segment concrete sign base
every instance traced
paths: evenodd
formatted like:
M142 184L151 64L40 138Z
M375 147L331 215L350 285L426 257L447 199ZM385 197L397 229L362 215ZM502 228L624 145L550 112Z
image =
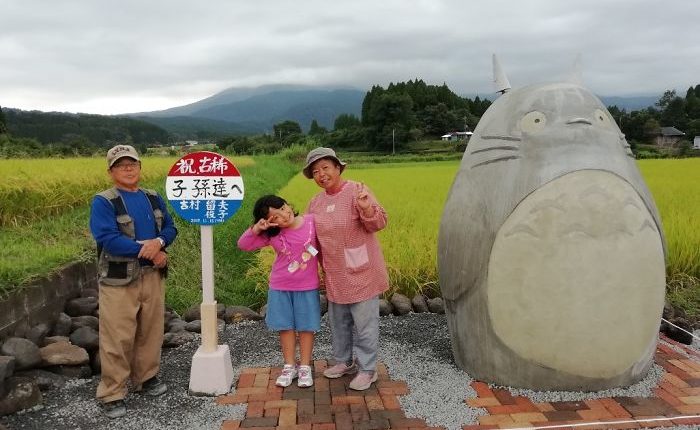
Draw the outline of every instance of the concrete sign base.
M224 394L230 391L233 381L233 372L230 351L228 345L218 345L218 348L212 352L205 352L203 346L200 346L193 357L190 375L189 392L191 395L204 396L211 396Z

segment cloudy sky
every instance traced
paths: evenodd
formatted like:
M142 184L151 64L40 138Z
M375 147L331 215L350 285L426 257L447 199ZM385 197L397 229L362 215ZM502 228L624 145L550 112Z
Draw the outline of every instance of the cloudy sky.
M655 95L672 88L684 94L688 86L700 84L700 2L679 0L592 0L580 1L542 0L521 1L399 0L308 1L256 0L159 1L139 0L2 0L0 4L0 106L24 109L111 114L162 109L194 102L230 87L247 87L282 83L350 86L365 90L372 86L418 78L432 84L446 84L458 94L492 93L491 53L497 53L513 87L539 82L555 81L566 76L577 55L581 55L583 83L599 95Z

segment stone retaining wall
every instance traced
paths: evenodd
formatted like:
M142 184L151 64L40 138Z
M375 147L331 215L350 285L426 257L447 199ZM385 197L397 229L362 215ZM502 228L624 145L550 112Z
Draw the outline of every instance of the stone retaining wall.
M35 281L30 285L0 301L0 339L5 339L12 336L24 337L28 328L40 323L52 324L63 311L66 301L79 296L82 290L88 288L97 288L97 281L96 264L92 262L74 262L65 266L52 275Z

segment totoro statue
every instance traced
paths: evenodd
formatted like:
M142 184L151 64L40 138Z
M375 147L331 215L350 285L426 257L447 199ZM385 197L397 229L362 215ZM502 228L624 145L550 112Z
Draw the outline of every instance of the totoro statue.
M555 83L528 86L508 92L508 87L483 115L469 143L448 196L441 219L438 244L440 286L445 302L453 353L457 364L477 380L515 387L548 390L597 390L631 384L644 377L652 363L664 301L665 287L665 247L659 214L637 167L628 143L602 102L588 90L576 83Z

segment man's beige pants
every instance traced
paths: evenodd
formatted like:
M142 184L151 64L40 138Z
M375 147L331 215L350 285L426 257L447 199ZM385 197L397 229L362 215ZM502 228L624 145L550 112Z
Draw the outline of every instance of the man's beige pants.
M164 330L164 299L165 283L158 270L143 268L141 277L126 286L108 286L100 283L99 300L99 338L101 369L101 380L97 388L96 398L103 402L107 402L124 399L127 393L127 381L131 378L132 386L139 391L142 383L156 375L159 369Z

